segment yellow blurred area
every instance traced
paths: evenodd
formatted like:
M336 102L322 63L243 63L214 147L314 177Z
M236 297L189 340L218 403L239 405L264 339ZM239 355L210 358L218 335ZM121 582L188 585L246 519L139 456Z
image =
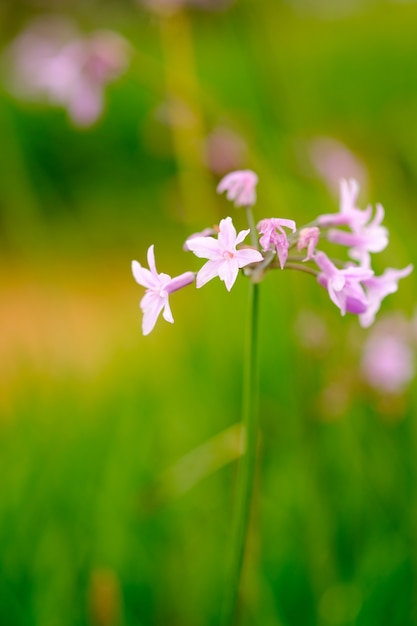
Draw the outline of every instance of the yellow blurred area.
M116 347L125 341L128 335L134 336L140 333L140 312L137 308L139 297L129 267L123 267L123 259L96 259L77 264L60 259L43 268L15 263L11 267L3 268L0 293L0 347L1 357L0 366L1 402L11 409L10 401L21 374L30 372L41 379L59 379L68 375L78 378L95 378L108 363Z

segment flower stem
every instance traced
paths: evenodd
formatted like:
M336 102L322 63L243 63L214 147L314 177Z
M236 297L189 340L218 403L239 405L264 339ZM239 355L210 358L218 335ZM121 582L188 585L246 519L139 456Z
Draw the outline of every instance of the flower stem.
M245 350L242 413L243 432L245 436L245 452L240 463L237 482L237 501L233 536L231 542L232 546L231 565L225 592L225 599L221 624L225 626L231 626L235 621L238 598L249 525L256 459L257 429L257 414L258 378L257 355L259 294L259 285L250 282L249 303L250 310L247 328L247 336Z
M206 131L201 101L201 92L198 81L198 73L195 66L195 57L192 24L186 11L178 11L168 17L161 16L159 22L166 88L168 111L171 121L170 128L172 135L173 150L178 170L178 181L181 198L183 217L186 223L193 223L193 215L195 211L195 198L206 198L199 205L199 216L205 215L208 221L213 213L214 196L208 181L207 173L201 161L201 148L204 144ZM178 123L172 119L176 115L185 116L186 123Z
M302 271L316 277L320 274L319 273L318 271L310 267L306 266L301 263L287 261L284 267L284 269L292 269Z

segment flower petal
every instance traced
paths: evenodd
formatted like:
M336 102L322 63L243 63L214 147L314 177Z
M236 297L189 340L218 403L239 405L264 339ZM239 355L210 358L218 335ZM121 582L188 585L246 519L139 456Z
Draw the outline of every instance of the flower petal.
M174 321L169 302L168 297L167 297L165 302L163 314L163 318L168 322L170 323L174 323Z
M219 274L219 268L224 261L219 261L209 260L200 270L197 275L196 280L196 287L199 288L201 287L212 279Z
M238 264L238 267L241 268L249 264L263 261L263 256L259 251L249 248L245 248L237 251L234 256Z
M220 221L219 226L219 232L218 239L219 247L223 250L231 252L235 250L236 242L236 230L233 224L231 217L226 217Z
M148 335L153 329L159 316L159 315L165 304L164 299L158 293L148 291L142 299L140 305L143 312L142 331L144 335Z
M285 227L289 229L294 233L296 230L296 224L294 220L285 218L271 218L273 219L275 224L275 228L276 228L282 232L282 227Z
M235 242L235 246L241 243L246 237L250 232L250 229L246 229L241 231L237 234L237 236Z
M194 253L197 257L218 260L222 259L222 252L220 249L218 240L211 237L194 237L186 241L187 248Z
M154 245L151 245L148 249L147 256L148 264L151 272L156 276L158 274L156 269L155 260L154 249Z
M228 291L230 291L237 278L239 267L237 260L235 258L231 258L226 260L219 266L218 270L218 274L220 279L225 282L225 285Z
M132 271L134 278L138 284L147 288L151 289L157 287L159 283L155 279L154 275L147 269L142 267L139 262L134 260L132 263Z

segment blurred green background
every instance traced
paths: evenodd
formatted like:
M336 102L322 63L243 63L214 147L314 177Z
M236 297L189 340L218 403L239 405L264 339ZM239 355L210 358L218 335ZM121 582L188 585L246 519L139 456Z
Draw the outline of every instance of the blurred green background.
M8 90L8 63L3 63L0 109L0 349L0 623L5 626L216 626L223 591L236 475L236 425L239 420L247 285L242 277L229 295L217 279L198 292L192 287L171 297L175 326L160 320L150 337L142 338L138 303L143 293L130 274L131 259L145 263L147 247L154 242L158 269L173 275L202 265L181 249L185 238L231 214L238 227L245 227L244 216L214 192L218 179L230 169L253 167L260 177L256 218L276 216L294 219L300 225L339 208L334 179L357 174L362 183L361 202L382 202L391 236L390 246L375 258L376 271L417 262L415 223L417 181L417 3L387 1L239 0L217 12L190 7L163 17L132 1L3 1L0 5L0 41L3 51L34 19L51 12L72 19L82 33L109 28L123 35L131 44L131 62L125 74L106 89L106 111L92 128L76 129L62 108L20 100ZM417 623L417 396L412 384L393 395L369 388L361 371L361 354L368 334L353 317L343 318L310 276L289 272L268 274L261 291L261 441L252 524L241 595L239 624L250 626L411 626ZM383 305L380 315L401 310L414 335L415 278L411 275Z

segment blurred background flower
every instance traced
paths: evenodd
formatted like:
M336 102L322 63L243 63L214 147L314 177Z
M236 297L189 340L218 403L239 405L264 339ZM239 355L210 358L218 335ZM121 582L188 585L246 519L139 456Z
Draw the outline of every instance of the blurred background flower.
M338 196L340 189L340 179L353 179L358 181L360 188L367 190L368 186L368 175L365 166L358 157L339 141L335 139L326 137L319 137L314 139L309 143L308 150L309 156L316 171L322 178L331 192Z
M366 340L362 360L362 369L363 377L369 385L381 393L400 393L410 384L415 374L415 352L411 324L399 313L383 317L377 321Z
M77 126L88 126L95 122L102 113L104 105L103 91L106 84L116 79L126 68L128 61L128 45L122 36L110 31L97 32L87 37L80 37L70 21L56 17L47 17L34 22L14 40L5 54L5 64L7 68L7 77L12 89L20 97L37 100L44 100L54 105L60 105L67 109L70 118Z

